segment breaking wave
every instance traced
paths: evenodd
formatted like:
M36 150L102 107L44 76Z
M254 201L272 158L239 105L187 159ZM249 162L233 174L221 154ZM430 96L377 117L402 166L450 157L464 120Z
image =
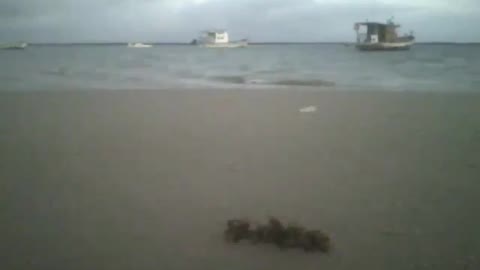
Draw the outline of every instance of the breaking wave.
M322 87L331 87L335 86L335 82L325 80L315 79L282 79L276 80L254 79L250 79L244 76L214 76L208 78L214 81L233 84L252 85L266 85L289 86L301 86Z
M247 82L246 78L242 76L214 76L209 78L211 79L211 80L220 82L236 84L246 84Z
M274 82L275 85L294 86L319 86L330 87L335 86L335 83L330 81L322 80L317 80L281 80Z

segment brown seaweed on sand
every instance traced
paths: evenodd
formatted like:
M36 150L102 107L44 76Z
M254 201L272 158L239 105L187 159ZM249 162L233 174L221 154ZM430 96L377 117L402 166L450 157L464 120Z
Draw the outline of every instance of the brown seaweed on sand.
M254 227L248 220L240 219L227 220L227 228L225 231L225 239L229 242L237 243L242 240L248 240L254 244L262 243L269 244L273 244L282 249L297 248L310 252L317 251L327 253L332 249L331 239L327 234L319 230L308 230L302 226L289 224L291 225L286 226L278 219L274 217L270 217L267 224L257 224Z

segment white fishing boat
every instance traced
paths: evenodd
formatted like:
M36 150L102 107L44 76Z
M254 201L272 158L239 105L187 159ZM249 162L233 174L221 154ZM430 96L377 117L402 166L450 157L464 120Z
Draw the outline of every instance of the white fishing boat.
M395 24L391 18L387 23L365 22L356 23L354 27L357 34L357 39L356 48L363 51L407 50L414 44L415 38L412 32L410 34L399 37L397 34L396 29L400 27L400 25Z
M248 46L248 40L244 39L237 41L230 41L228 32L224 30L210 30L208 31L203 31L200 36L198 40L192 41L192 44L197 45L204 47L211 48L242 48Z
M131 48L150 48L153 46L149 44L137 43L128 43L128 47Z
M23 42L19 43L14 43L4 44L0 44L0 49L13 50L20 50L25 49L28 45L27 43Z

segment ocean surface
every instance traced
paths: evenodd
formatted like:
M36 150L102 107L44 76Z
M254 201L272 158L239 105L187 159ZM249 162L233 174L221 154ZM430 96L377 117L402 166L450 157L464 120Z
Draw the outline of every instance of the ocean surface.
M253 45L244 49L232 49L220 50L181 45L160 45L147 49L135 49L120 45L29 46L25 51L0 51L0 70L1 90L62 90L85 89L131 89L196 88L200 87L215 88L242 87L246 88L285 87L297 86L344 90L382 90L397 91L406 90L429 91L480 91L480 45L416 45L409 51L363 53L342 44L298 44L296 45Z

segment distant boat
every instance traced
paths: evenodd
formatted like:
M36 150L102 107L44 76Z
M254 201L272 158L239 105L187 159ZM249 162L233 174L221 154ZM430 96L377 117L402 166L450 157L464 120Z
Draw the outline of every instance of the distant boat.
M363 51L407 50L409 50L414 43L415 38L412 33L399 37L397 34L396 29L401 26L396 24L390 19L386 24L373 22L362 22L354 24L354 28L357 34L357 39L356 48ZM365 31L360 31L362 27Z
M242 48L248 46L248 40L244 39L237 41L230 41L228 32L224 30L209 30L201 33L199 38L195 43L191 43L204 47L211 48Z
M4 44L0 44L0 49L13 50L21 50L25 49L28 45L27 43L21 42L23 43L18 43Z
M133 48L150 48L153 46L149 44L137 43L128 43L128 47Z

